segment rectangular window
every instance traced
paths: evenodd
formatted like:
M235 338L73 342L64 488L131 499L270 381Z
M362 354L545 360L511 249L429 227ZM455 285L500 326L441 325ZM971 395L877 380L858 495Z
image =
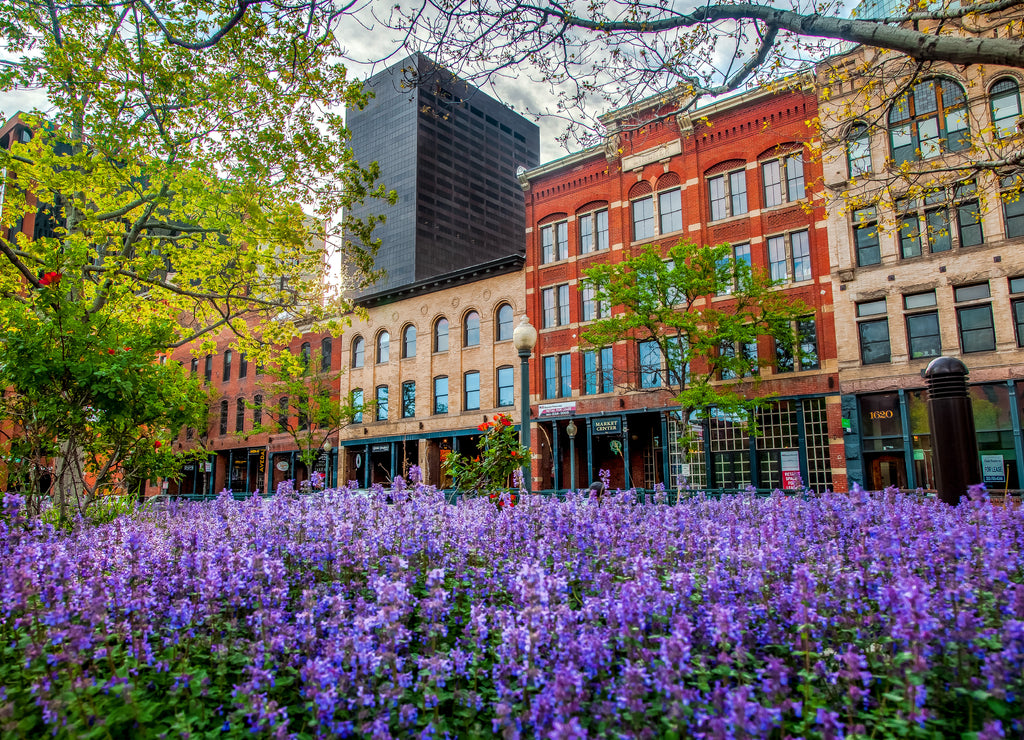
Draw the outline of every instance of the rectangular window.
M882 318L859 322L858 327L860 343L860 350L862 365L888 363L891 357L891 351L887 318ZM857 305L857 318L865 317L880 316L887 314L886 301L882 300L865 302Z
M541 227L542 254L542 263L547 263L568 258L568 221L561 221L556 223L546 225Z
M725 358L719 371L719 379L724 380L736 379L737 375L735 368L742 367L743 377L750 377L759 374L758 354L757 341L745 343L737 343L723 342L719 348L719 357ZM737 349L742 363L733 364L737 355Z
M937 311L932 310L906 314L906 321L908 344L908 351L911 359L938 357L941 353L941 340ZM921 309L933 308L937 306L935 290L904 296L904 307L906 311L917 311Z
M748 209L747 203L746 174L745 168L728 173L708 178L708 188L711 220L717 220L746 213Z
M957 216L959 244L961 248L981 245L984 239L976 185L974 181L968 181L955 186L953 194Z
M963 353L969 353L996 350L993 315L991 304L987 303L974 303L964 306L957 306L956 310L961 348ZM982 300L990 298L990 287L988 282L954 287L954 299L957 303Z
M247 377L247 369L248 365L246 353L242 352L244 353L240 353L239 360L239 364L238 375L239 379L243 379Z
M386 421L388 418L388 395L389 389L387 385L382 385L376 387L376 413L375 417L377 421Z
M764 193L764 203L765 207L772 207L780 205L784 202L781 168L779 159L762 164L762 173Z
M902 215L899 234L901 258L906 259L920 256L922 252L920 233L920 219L917 212ZM916 208L916 201L911 199L901 199L896 202L897 209L903 211Z
M413 418L415 415L415 381L406 381L402 383L402 418Z
M788 202L793 202L803 199L806 194L804 171L803 156L801 152L763 163L761 168L764 192L764 204L766 208L778 206Z
M1002 177L1001 184L1002 189L1001 197L1004 219L1005 237L1011 238L1024 236L1024 197L1022 197L1022 188L1024 188L1024 180L1021 175Z
M224 352L222 363L222 382L227 383L231 379L232 360L233 354L232 350L228 349Z
M244 431L245 417L245 408L246 408L244 399L240 398L236 400L236 409L235 432L240 432Z
M448 376L440 376L433 379L434 400L433 405L433 414L444 414L448 413Z
M464 374L464 410L476 410L480 409L480 374L476 371L471 371Z
M514 405L514 369L510 366L497 368L497 407L508 407Z
M649 340L638 343L640 383L640 388L654 388L661 387L662 383L661 371L662 367L662 353L657 341Z
M543 360L544 364L544 386L546 399L561 398L571 394L571 354L567 354L545 356Z
M590 395L613 392L612 352L612 348L603 348L599 350L584 351L584 395Z
M585 284L581 290L582 300L581 313L582 321L589 321L610 316L610 307L607 301L599 301L595 298L596 290L592 285Z
M228 419L229 413L227 400L222 400L220 407L219 434L223 436L227 434L228 430Z
M660 234L666 234L682 230L683 226L682 221L681 192L679 188L658 193L659 205L659 224Z
M853 215L854 242L856 249L858 266L866 266L875 265L881 263L876 210L873 206L855 211Z
M351 393L351 404L354 411L353 418L353 423L363 423L363 417L364 397L362 389L354 389ZM254 423L258 423L256 421L257 410L254 414Z
M209 354L205 356L204 377L206 382L208 383L212 380L213 360L213 356Z
M816 319L811 316L797 321L796 329L799 353L798 360L800 370L820 369L820 364L817 339Z
M808 231L803 230L784 235L769 237L768 245L770 276L773 281L780 282L810 280L812 276L809 248L809 238Z
M549 328L569 324L569 287L567 283L559 286L542 289L543 317L543 328Z
M633 232L633 241L654 238L654 216L653 195L633 201L631 204Z

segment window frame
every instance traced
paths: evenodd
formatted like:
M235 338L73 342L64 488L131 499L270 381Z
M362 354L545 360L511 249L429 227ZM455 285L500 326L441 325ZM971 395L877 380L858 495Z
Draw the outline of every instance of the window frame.
M435 376L432 380L432 415L448 414L450 408L449 399L450 388L449 387L449 378L447 375ZM444 392L443 396L438 393L439 383L443 380ZM444 406L443 410L439 410L439 399L444 398Z
M569 283L563 283L558 285L550 286L541 289L542 307L542 329L555 328L568 325L571 321L569 302Z
M811 263L810 230L805 228L766 237L766 247L769 264L769 275L774 282L780 284L809 281L814 279L813 268ZM785 269L785 274L777 278L777 265L783 265ZM781 239L782 259L777 259L779 253L775 249L779 244ZM798 266L804 266L798 277ZM798 257L797 250L798 246L801 252Z
M241 397L236 399L235 428L234 432L239 433L244 432L245 424L245 399Z
M416 384L415 380L402 381L401 388L401 418L406 419L415 417ZM408 392L411 388L411 394Z
M891 342L891 334L889 330L887 301L883 298L863 301L856 304L857 325L859 344L859 354L862 365L887 364L891 362L892 353ZM883 342L886 348L883 360L883 353L878 354L879 359L865 360L865 351L868 345L877 345L881 346ZM883 325L885 329L885 339L868 339L865 335L865 331L871 327L878 327Z
M1024 237L1024 172L1000 178L1000 200L1002 208L1004 233L1005 238L1017 238ZM1013 223L1014 228L1010 229Z
M745 166L706 177L706 191L708 195L709 213L709 221L716 221L743 215L749 212L747 170ZM713 197L713 183L721 179L721 186L722 190L720 199ZM742 191L737 191L735 186L738 182L742 182L743 187ZM716 203L722 204L716 208Z
M495 311L496 342L509 341L512 339L514 328L514 310L509 303L505 302L498 306L496 313ZM502 314L503 310L508 308L508 318L507 322L503 319Z
M450 347L450 324L446 317L442 316L437 318L434 322L432 328L432 345L434 353L448 352Z
M991 284L987 281L953 286L955 311L957 320L957 328L960 350L962 354L973 354L981 352L995 351L997 347L997 340L991 298ZM965 330L964 323L964 317L968 315L980 315L979 312L984 312L988 319L987 326L969 328ZM991 341L986 346L969 349L966 337L983 333L989 334ZM966 291L985 287L985 294L972 295ZM965 335L965 331L969 331L971 335Z
M873 171L871 151L871 127L865 121L855 121L848 130L846 140L846 149L848 172L848 179L854 179L861 175L870 175ZM855 155L854 151L855 147L859 150Z
M365 338L358 334L352 341L350 352L350 364L353 369L363 368L365 365Z
M609 210L607 206L602 207L577 215L577 224L579 248L580 255L584 255L607 250L610 246L609 237L609 223L608 218ZM589 234L584 233L584 224L589 224ZM584 236L589 236L589 246L585 243ZM603 233L603 241L601 236Z
M680 232L684 229L681 190L681 186L671 186L657 192L658 200L658 211L657 215L658 227L659 236ZM675 202L669 204L671 208L665 209L665 197L675 196ZM678 220L678 228L666 228L666 218L672 219L667 225L669 227L676 226L675 221Z
M569 258L568 231L568 219L560 219L540 226L541 248L541 264L549 264L564 260ZM549 235L551 240L547 241Z
M1009 138L1020 133L1018 124L1024 111L1021 104L1020 91L1020 85L1017 79L1011 76L1004 76L993 82L989 89L989 110L992 122L994 134L997 139ZM997 115L996 102L1000 99L1012 99L1015 104L1016 112L1008 115ZM999 123L1012 119L1012 126L1008 129L1001 127ZM1002 85L1012 85L1012 90L1009 86L1000 92L995 89Z
M572 393L571 372L571 353L557 353L543 356L542 362L543 374L542 381L544 392L544 400L570 397Z
M229 403L227 399L223 399L220 401L219 412L219 435L224 436L228 434L229 410Z
M463 318L462 345L464 349L470 347L476 347L480 345L481 339L481 321L479 312L475 310L470 310L464 314Z
M643 389L660 388L664 386L663 370L664 364L664 357L660 346L656 340L638 340L636 344L637 350L639 387ZM658 364L652 363L655 358Z
M779 208L807 198L806 173L803 148L768 159L759 160L759 165L762 181L762 201L765 209ZM778 181L771 184L772 192L778 191L777 199L769 197L769 182L767 174L770 167L777 171Z
M598 349L584 350L583 355L583 386L581 390L582 395L599 395L613 392L614 384L613 351L611 347L603 347Z
M386 384L382 384L375 387L375 421L388 421L389 411L389 386Z
M351 406L354 410L353 417L353 423L363 423L363 415L365 407L365 396L362 388L355 388L350 391L350 396Z
M222 358L222 383L228 383L231 379L233 352L230 348L224 350Z
M331 372L333 361L333 340L330 336L321 338L320 355L321 360L320 365L320 372Z
M874 205L855 210L851 216L851 224L853 232L853 238L852 243L855 251L856 263L858 267L867 267L881 264L881 248L878 230L878 222L877 209ZM872 252L876 258L872 261L866 261L863 257L865 252ZM866 234L867 242L863 244L859 235Z
M1008 285L1011 307L1011 319L1014 323L1015 331L1015 336L1018 347L1024 347L1024 276L1008 277Z
M506 365L496 368L496 407L502 408L507 407L513 407L515 403L515 376L514 367L510 365ZM508 383L504 385L502 377L504 373L508 378ZM507 390L508 396L507 403L503 397L503 393Z
M482 406L480 372L475 370L463 372L463 411L473 411L480 410ZM473 378L475 383L475 388L470 388L470 382Z
M961 151L970 146L971 133L968 121L968 101L966 92L959 82L948 77L937 76L921 80L892 103L886 118L890 157L896 167L906 162L916 162L931 159L945 153ZM918 91L926 88L930 88L935 108L919 113ZM952 129L953 134L964 133L964 135L951 141L950 121L961 117L964 127ZM959 98L957 102L946 104L947 91L959 91ZM896 130L906 128L906 133L900 134L908 142L897 146ZM923 125L934 120L934 130L930 124L926 129ZM926 103L927 93L921 96Z
M415 324L409 323L402 329L402 336L401 359L411 359L415 358L417 350L417 329Z
M631 232L632 242L638 242L650 239L655 239L657 236L655 229L656 221L654 203L654 192L630 200ZM640 205L644 205L649 209L649 213L640 214L644 217L638 221L637 215L637 210ZM649 224L649 234L646 228L642 234L637 229L638 223Z
M376 335L375 342L375 364L387 364L390 360L390 333L386 330L382 330Z

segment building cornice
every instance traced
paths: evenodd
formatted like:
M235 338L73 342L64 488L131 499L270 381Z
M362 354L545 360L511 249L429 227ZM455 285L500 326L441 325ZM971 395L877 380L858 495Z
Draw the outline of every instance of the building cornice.
M355 302L359 306L370 308L386 305L415 296L427 294L496 276L521 271L525 261L525 255L520 253L505 256L419 281L358 298Z

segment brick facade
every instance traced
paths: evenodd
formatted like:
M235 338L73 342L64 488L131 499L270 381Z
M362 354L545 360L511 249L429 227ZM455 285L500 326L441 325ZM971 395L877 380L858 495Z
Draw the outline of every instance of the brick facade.
M684 237L701 244L749 244L753 265L768 270L768 239L805 233L810 271L802 263L779 288L813 308L816 325L819 368L781 374L766 366L756 392L786 398L782 405L801 418L812 409L818 421L819 456L832 463L825 484L845 490L842 440L827 233L820 198L820 167L808 150L818 100L804 78L792 87L757 91L687 114L673 113L679 101L658 99L607 115L602 119L611 133L605 145L574 154L531 171L521 177L527 197L527 254L526 281L528 314L541 335L531 365L531 397L541 424L535 447L534 485L539 488L568 486L567 417L544 421L548 411L583 418L583 433L577 446L577 485L586 485L602 467L612 471L612 484L648 487L673 480L674 432L668 412L673 404L668 392L637 392L626 387L639 368L635 341L617 342L612 349L616 386L610 393L584 395L583 347L578 336L583 322L580 289L584 269L596 260L620 262L635 249L652 241L666 247ZM633 240L631 202L679 188L682 216L666 234L656 225L653 237ZM777 205L766 205L761 166L794 154L801 164L806 191ZM735 214L711 213L710 180L721 173L737 173L737 191L745 187L746 205ZM544 357L570 355L571 390L557 399L544 399ZM544 290L568 285L569 322L544 329ZM779 459L765 450L737 453L751 456L737 465L758 471L743 481L767 484L778 477ZM582 253L596 211L607 209L608 249ZM545 254L544 227L565 222L569 254ZM621 437L598 434L601 418L622 416ZM715 475L708 476L705 455L703 474L691 467L693 482L715 488ZM767 338L757 348L763 358L775 350ZM808 481L806 450L801 447L801 472ZM730 297L707 297L707 301L730 301ZM611 443L621 440L621 454Z

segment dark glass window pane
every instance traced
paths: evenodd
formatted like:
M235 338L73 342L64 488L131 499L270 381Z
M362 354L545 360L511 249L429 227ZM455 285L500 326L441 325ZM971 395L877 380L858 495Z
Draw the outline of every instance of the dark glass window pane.
M956 309L960 331L961 346L964 353L995 350L995 341L992 310L989 304Z
M863 364L871 364L886 363L890 361L891 354L887 319L861 322L858 326L861 352L861 359Z
M907 329L909 350L911 359L938 357L941 353L941 339L939 331L938 313L933 313L920 314L907 316Z

